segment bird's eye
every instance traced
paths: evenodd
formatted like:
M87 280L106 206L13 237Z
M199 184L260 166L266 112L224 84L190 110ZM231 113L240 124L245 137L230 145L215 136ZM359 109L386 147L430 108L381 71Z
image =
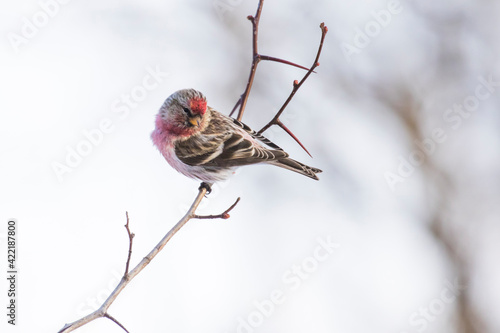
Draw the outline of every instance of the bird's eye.
M183 106L183 110L186 114L190 114L191 113L189 109L190 108L184 107Z

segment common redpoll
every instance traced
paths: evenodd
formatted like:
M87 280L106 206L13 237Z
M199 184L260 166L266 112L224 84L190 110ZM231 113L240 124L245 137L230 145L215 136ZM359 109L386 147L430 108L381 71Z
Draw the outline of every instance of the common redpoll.
M203 94L193 89L184 89L176 92L167 98L156 116L155 129L151 135L152 140L169 164L175 169L186 176L197 179L210 184L228 178L240 166L262 163L272 164L304 175L313 179L318 180L316 173L321 173L320 169L310 167L288 157L289 155L278 146L240 122L224 115L209 107Z

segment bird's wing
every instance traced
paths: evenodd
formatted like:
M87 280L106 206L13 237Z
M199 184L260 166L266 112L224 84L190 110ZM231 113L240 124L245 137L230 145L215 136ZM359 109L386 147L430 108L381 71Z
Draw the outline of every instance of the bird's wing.
M257 133L248 126L245 124L235 119L230 118L233 122L234 124L238 126L245 131L254 138L262 142L268 146L274 149L279 150L283 150L283 149L262 135Z
M258 144L256 140L251 139L252 135L246 135L241 129L242 127L235 126L230 118L218 116L212 118L209 124L204 131L185 140L181 140L175 143L175 154L182 162L192 166L223 167L229 167L246 165L275 160L288 157L288 154L280 149L268 149Z

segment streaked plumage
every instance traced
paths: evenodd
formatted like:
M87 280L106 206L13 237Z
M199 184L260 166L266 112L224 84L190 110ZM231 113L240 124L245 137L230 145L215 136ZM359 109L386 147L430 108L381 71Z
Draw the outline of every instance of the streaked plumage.
M230 176L237 167L247 165L262 163L270 164L294 171L317 180L316 172L320 174L321 170L307 166L288 157L289 155L278 146L240 122L218 112L207 105L205 97L199 92L193 89L180 90L169 96L160 109L156 119L156 127L151 136L154 143L171 166L179 172L189 177L209 183L223 180Z

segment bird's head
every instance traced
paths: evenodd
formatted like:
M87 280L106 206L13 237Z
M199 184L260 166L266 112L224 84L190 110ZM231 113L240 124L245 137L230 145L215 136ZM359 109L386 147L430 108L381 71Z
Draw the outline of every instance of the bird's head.
M200 129L204 124L208 115L208 110L205 96L199 91L192 89L185 89L177 91L168 97L160 109L158 115L157 122L161 122L161 125L166 126L166 129L170 132L177 135L189 135Z

